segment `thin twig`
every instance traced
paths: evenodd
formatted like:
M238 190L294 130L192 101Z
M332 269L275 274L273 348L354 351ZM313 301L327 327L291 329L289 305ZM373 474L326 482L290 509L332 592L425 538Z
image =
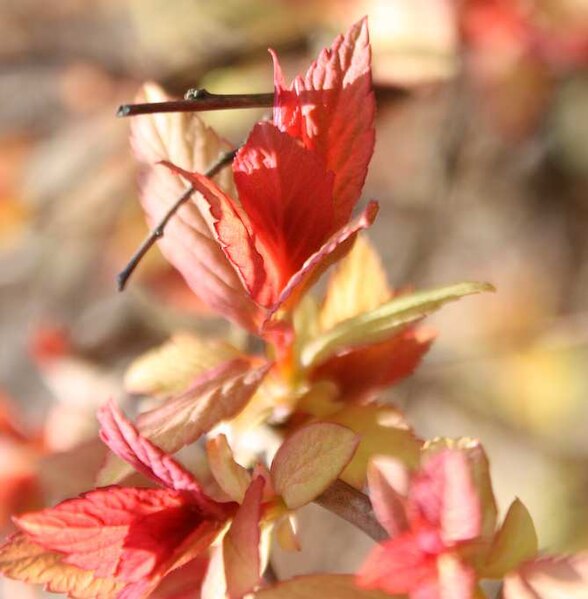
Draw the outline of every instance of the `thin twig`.
M229 109L269 107L273 106L274 100L274 93L243 94L213 94L202 88L188 91L184 99L161 102L132 104L121 105L117 111L117 117L137 116L135 115L169 112L184 112L205 111Z
M194 187L190 185L172 206L168 210L159 222L156 227L152 229L131 258L125 267L117 276L117 286L119 291L123 291L130 277L144 256L155 243L157 239L162 238L168 223L178 210L192 195L196 191ZM238 150L238 148L222 155L203 175L207 177L213 177L223 168L232 162Z
M364 494L341 480L337 480L324 492L315 499L315 503L349 522L364 532L374 540L379 542L388 538L388 535L376 518L369 498Z

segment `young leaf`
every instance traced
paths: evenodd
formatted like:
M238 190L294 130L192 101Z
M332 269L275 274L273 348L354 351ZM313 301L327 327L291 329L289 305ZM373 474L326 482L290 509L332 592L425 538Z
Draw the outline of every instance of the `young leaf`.
M395 298L368 313L361 314L345 321L327 331L307 345L301 353L301 361L303 366L308 368L321 362L337 352L355 346L381 341L410 324L437 310L446 303L471 294L495 290L492 286L486 283L469 282L415 293Z
M295 432L281 445L272 462L271 473L276 493L282 496L288 508L295 509L307 504L325 490L334 482L352 458L359 442L359 437L346 427L332 423L319 422L305 426Z
M323 50L304 76L295 79L290 89L286 89L280 66L274 53L274 77L277 97L274 108L274 124L291 135L299 138L306 147L315 151L325 162L327 169L335 174L334 188L335 228L343 226L348 220L360 194L367 172L367 168L373 152L375 137L374 129L375 103L371 78L371 52L366 18L362 19L343 36L338 36L330 48Z
M187 392L178 397L167 400L163 405L139 416L137 420L137 427L141 435L159 447L165 452L173 454L186 445L195 441L223 420L233 417L243 409L269 369L269 364L252 369L251 364L248 360L238 359L224 364L202 375ZM103 485L116 483L132 472L131 468L121 460L110 457L99 476L99 484Z
M189 171L204 172L223 152L232 149L195 115L186 113L164 113L138 116L131 121L131 142L136 158L145 166L141 181L141 201L151 228L159 222L166 212L185 191L186 185L164 167L156 165L161 161L168 160ZM248 329L255 330L258 309L247 295L239 278L216 241L201 211L202 198L195 194L178 211L166 226L165 235L159 240L159 247L170 262L182 275L188 284L199 297L213 309ZM139 95L138 101L156 102L168 99L162 90L153 84L147 84ZM234 189L230 169L225 169L216 177L223 188L232 195Z
M240 352L230 344L216 339L205 339L186 332L173 334L168 341L142 355L133 361L126 371L124 381L125 390L129 393L134 394L161 396L167 396L179 393L186 390L193 381L201 374L223 363L238 357Z
M123 587L123 583L118 582L111 578L97 577L93 571L81 569L65 562L63 554L47 550L30 540L23 533L16 533L0 549L0 573L8 577L28 583L44 585L45 589L52 593L62 593L73 599L114 599Z
M496 534L485 565L483 569L484 577L491 578L503 578L507 572L515 569L520 563L536 556L538 551L538 539L532 519L527 509L519 499L515 499L509 508L501 528Z
M345 599L394 599L391 595L377 591L364 590L355 586L354 579L352 575L332 574L334 575L320 574L318 575L302 576L281 582L273 586L259 590L253 595L254 599L316 599L320 598Z
M261 509L264 481L263 477L258 477L251 483L239 508L223 540L223 556L228 599L239 599L253 589L258 583L261 575L260 545L260 527Z
M208 461L212 474L216 481L224 492L233 500L242 503L246 491L251 481L251 476L247 470L240 465L234 460L232 452L225 435L221 434L208 440L206 446Z

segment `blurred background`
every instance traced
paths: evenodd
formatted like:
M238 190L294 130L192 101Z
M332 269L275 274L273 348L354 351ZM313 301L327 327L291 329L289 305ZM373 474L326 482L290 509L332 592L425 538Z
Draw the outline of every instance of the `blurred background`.
M364 14L369 15L378 106L376 149L363 197L379 199L381 212L372 232L394 285L422 287L466 280L487 280L498 288L497 294L466 299L445 309L433 320L441 336L416 375L390 392L423 437L464 435L481 438L490 456L496 491L503 510L517 494L535 517L542 547L562 552L588 546L588 197L588 5L584 0L107 0L1 0L0 13L0 527L6 526L7 514L90 487L90 473L101 458L95 447L94 409L110 395L121 396L124 367L135 357L178 329L236 334L204 310L155 250L142 265L125 293L117 294L114 278L147 231L137 199L135 167L128 146L128 122L114 117L117 105L132 99L143 80L155 80L180 97L188 87L203 86L216 93L264 92L272 90L272 69L267 47L276 48L289 76L303 70L317 51ZM202 115L226 138L237 144L265 111L248 110Z

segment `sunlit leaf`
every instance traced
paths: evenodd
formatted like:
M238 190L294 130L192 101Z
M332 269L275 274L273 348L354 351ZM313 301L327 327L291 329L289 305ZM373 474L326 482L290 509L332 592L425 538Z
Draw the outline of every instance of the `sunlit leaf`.
M189 333L176 333L162 345L151 350L134 360L128 368L125 374L124 384L127 393L161 396L166 396L176 394L186 390L193 381L202 373L239 356L239 351L228 343L214 339L205 339Z
M282 550L291 552L300 551L301 547L299 539L297 534L294 516L293 514L286 514L275 524L275 536L279 545Z
M334 482L351 459L359 442L359 437L348 428L337 424L320 422L305 426L292 434L281 446L275 456L271 466L272 478L276 492L282 497L289 508L294 509L310 502Z
M395 298L370 312L361 314L345 321L327 331L307 345L302 351L301 360L304 367L315 365L337 352L349 347L381 341L393 333L435 311L447 303L468 295L494 290L490 284L472 282L413 293Z
M305 146L315 151L325 162L327 169L335 174L333 194L336 228L340 227L348 220L362 189L367 172L367 167L373 152L375 135L374 128L375 104L371 78L371 54L367 23L367 19L362 19L348 30L345 35L338 36L330 48L324 49L310 67L305 75L297 77L288 90L278 61L274 53L274 76L277 98L274 108L274 122L279 128L300 139Z

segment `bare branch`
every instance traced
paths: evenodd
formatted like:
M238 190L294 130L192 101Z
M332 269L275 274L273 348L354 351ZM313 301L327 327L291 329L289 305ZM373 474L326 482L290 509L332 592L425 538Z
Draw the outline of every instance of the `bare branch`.
M135 115L169 112L188 112L246 108L272 107L274 102L274 93L244 94L212 94L204 88L188 90L183 100L175 100L162 102L121 105L117 111L117 117L137 116Z
M369 498L364 494L341 480L336 480L328 489L315 499L315 503L335 514L354 525L376 541L380 542L388 538L388 535L376 518Z

